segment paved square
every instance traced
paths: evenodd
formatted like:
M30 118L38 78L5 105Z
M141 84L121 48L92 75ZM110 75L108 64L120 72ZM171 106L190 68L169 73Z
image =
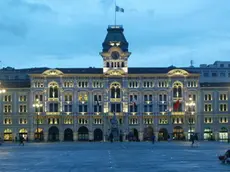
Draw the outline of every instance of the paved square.
M196 172L194 171L203 172L209 171L218 172L218 171L225 172L230 171L230 165L224 165L219 162L217 158L217 155L225 152L230 146L228 143L208 142L201 142L197 148L191 148L189 142L159 142L154 145L148 142L132 143L82 143L76 142L74 143L33 143L25 144L25 147L12 144L7 144L7 143L0 147L0 172L25 171L42 171L77 172L104 172L108 171L119 172L151 171L158 172Z

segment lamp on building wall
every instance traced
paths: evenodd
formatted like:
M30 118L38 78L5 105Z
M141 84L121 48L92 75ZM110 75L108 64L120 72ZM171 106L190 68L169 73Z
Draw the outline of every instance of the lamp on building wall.
M5 89L1 87L1 81L0 84L0 94L3 94L7 91Z
M37 122L36 120L37 127L36 131L37 137L37 139L41 139L40 135L38 134L40 134L38 130L39 130L38 126L39 124L38 117L40 113L40 108L44 105L38 100L40 99L36 99L35 104L34 102L33 106L35 109L35 113L37 108Z
M185 103L186 107L187 114L189 115L189 119L191 120L188 120L189 126L189 135L191 139L191 137L192 125L191 127L193 119L192 121L191 118L192 120L192 116L195 112L195 103L192 99L191 97L190 97L188 102Z

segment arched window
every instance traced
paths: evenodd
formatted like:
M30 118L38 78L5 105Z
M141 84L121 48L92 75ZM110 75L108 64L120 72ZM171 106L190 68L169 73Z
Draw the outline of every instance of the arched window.
M120 90L121 92L120 88L120 84L118 83L115 83L111 84L111 88L110 86L111 90L111 98L120 98L121 97Z
M173 97L177 98L182 97L182 92L183 84L181 82L177 81L173 83Z
M49 98L58 98L58 87L57 83L53 83L55 82L49 84Z

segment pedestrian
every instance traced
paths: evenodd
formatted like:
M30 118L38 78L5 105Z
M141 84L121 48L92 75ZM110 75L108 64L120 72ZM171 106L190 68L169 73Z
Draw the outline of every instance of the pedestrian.
M24 146L24 140L23 136L20 136L19 141L20 141L19 146L21 145Z
M113 135L114 134L110 133L110 142L113 143Z
M191 138L190 138L192 143L191 145L193 148L195 138L193 134L191 134Z
M152 138L152 142L154 145L155 141L155 135L153 135Z
M170 137L169 133L167 138L168 142L170 142Z

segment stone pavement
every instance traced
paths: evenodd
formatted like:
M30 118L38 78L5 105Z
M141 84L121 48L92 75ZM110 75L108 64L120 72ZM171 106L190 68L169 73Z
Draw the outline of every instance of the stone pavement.
M73 143L26 143L24 147L13 144L8 144L6 143L0 146L0 172L25 172L23 171L37 172L105 172L109 171L114 172L148 172L146 171L163 172L230 172L230 165L225 165L220 163L217 158L217 155L222 154L230 147L230 145L226 143L210 142L201 142L197 148L190 148L190 143L186 142L158 142L154 145L149 142L102 143L75 142Z

